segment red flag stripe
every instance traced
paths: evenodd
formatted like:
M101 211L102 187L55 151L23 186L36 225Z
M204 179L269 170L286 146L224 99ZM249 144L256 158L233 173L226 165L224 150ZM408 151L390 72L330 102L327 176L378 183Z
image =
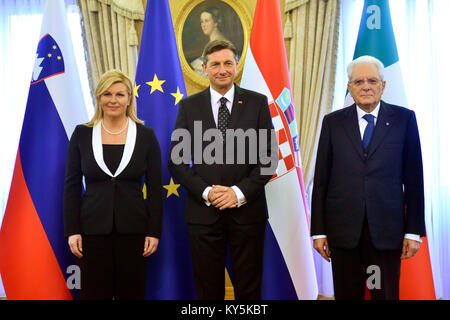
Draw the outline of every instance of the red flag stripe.
M71 295L68 289L64 278L35 208L29 193L22 170L20 152L18 152L8 202L0 232L0 270L7 298L11 300L72 299Z
M436 299L429 253L428 243L426 237L422 237L421 247L415 256L409 259L402 260L400 278L400 300L434 300Z
M282 35L283 35L282 25L280 11L278 1L258 1L255 12L250 40L250 47L255 60L275 100L282 91L284 87L291 89L286 52ZM271 17L270 23L265 22L265 17ZM274 59L274 53L276 53L276 59ZM264 63L269 61L272 63Z

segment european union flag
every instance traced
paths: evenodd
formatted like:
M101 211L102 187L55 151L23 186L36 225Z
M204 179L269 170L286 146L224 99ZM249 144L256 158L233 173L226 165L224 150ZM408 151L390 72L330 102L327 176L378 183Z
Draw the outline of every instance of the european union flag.
M148 266L147 299L196 299L187 227L184 221L185 192L180 185L175 183L167 168L170 147L171 135L178 111L178 103L186 94L175 38L169 5L167 0L148 0L146 10L135 82L135 94L137 99L138 117L154 129L160 144L162 156L163 170L163 181L164 187L167 191L164 205L163 224L163 229L158 249L154 254L149 257Z

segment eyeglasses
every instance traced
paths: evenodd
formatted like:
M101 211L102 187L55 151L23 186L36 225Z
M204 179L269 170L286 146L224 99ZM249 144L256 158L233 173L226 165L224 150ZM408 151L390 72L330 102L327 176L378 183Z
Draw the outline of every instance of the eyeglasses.
M349 82L349 84L351 84L357 87L359 87L363 85L367 82L369 85L374 86L378 84L378 83L382 81L382 80L375 78L371 78L366 80L359 79L352 81Z

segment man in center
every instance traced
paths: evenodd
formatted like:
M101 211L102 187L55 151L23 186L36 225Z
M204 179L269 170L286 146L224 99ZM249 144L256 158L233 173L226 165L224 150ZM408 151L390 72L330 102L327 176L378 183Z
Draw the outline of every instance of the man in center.
M180 163L178 155L173 151L178 142L172 137L171 154L168 167L174 177L188 192L186 205L185 220L188 224L195 285L198 299L224 300L225 292L225 266L227 253L229 249L231 268L231 275L236 299L245 300L261 299L261 286L264 240L267 217L264 187L275 171L278 157L276 145L270 137L273 130L270 112L266 96L241 88L233 83L236 77L236 49L232 43L226 40L215 40L207 44L203 52L203 69L210 82L210 88L181 100L174 132L189 131L190 137L190 153L194 159ZM231 141L226 135L226 129L255 130L257 140L246 139L244 150L239 149L235 143L233 148L225 148ZM220 152L216 153L217 159L212 163L204 158L211 143L219 143L224 156L219 158ZM204 141L204 132L211 129L217 130L216 141ZM195 150L194 145L201 146L201 162L194 158ZM261 155L272 155L270 163L263 161ZM257 151L257 161L250 161L254 155ZM258 133L266 131L266 138ZM199 123L202 135L198 135ZM262 144L260 139L266 139Z

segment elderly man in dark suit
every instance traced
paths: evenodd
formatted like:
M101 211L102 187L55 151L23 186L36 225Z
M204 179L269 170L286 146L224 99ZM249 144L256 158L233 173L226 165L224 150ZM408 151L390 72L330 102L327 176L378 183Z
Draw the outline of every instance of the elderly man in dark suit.
M383 80L383 64L374 57L362 56L348 64L348 91L356 103L351 106L324 116L317 154L312 202L311 233L314 240L314 247L327 261L331 258L336 299L364 299L367 278L375 277L369 286L372 299L399 299L400 260L412 257L420 247L420 236L425 236L423 174L420 141L414 112L405 108L389 104L380 99L387 82Z
M188 190L185 219L188 224L196 291L199 299L224 299L225 287L225 267L227 248L229 249L234 289L236 299L261 299L261 287L264 238L267 218L264 187L275 171L278 158L278 154L267 97L258 93L243 89L234 84L236 73L236 49L231 42L224 40L215 40L206 45L203 55L204 61L203 68L210 81L210 87L203 91L180 101L178 114L172 139L169 169L177 181ZM177 141L175 137L180 137L186 131L189 135L187 150L179 151L179 145L187 141ZM240 132L246 137L238 137ZM234 130L234 135L229 134Z

